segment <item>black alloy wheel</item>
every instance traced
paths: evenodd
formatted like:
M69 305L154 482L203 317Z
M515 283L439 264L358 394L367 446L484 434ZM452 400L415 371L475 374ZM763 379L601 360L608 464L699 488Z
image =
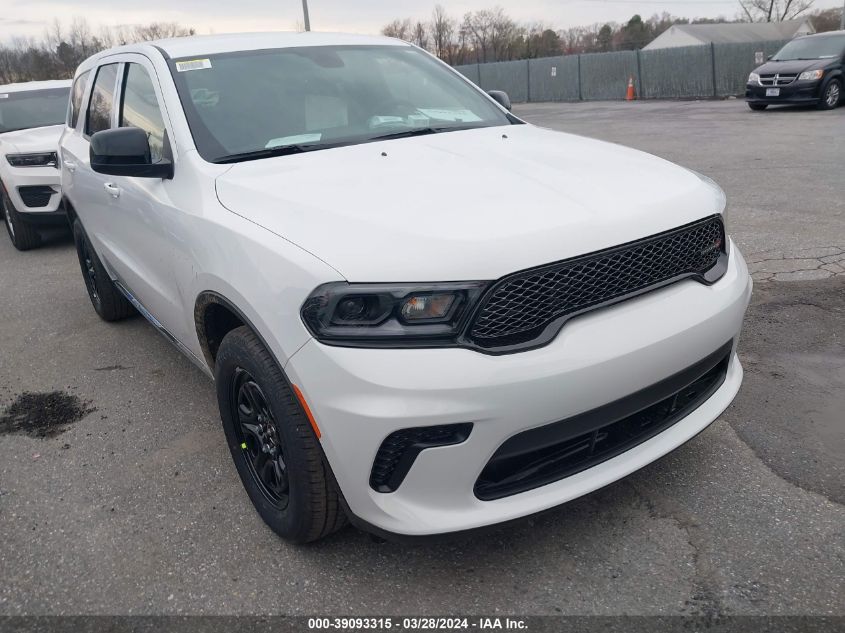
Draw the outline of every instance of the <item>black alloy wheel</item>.
M87 291L93 307L99 316L106 321L115 321L124 319L136 313L135 309L117 287L104 268L80 223L78 219L73 222L73 234L80 266Z
M241 448L247 456L246 464L254 481L268 502L276 509L283 510L287 507L289 500L289 484L283 446L276 426L276 422L261 388L247 370L240 367L235 369L235 378L232 384L230 405L237 413L238 425L237 430Z
M224 336L216 355L214 373L219 408L228 446L241 481L255 509L267 525L283 538L296 543L304 543L320 539L342 528L346 523L339 490L321 448L319 435L284 372L261 341L249 327L241 325Z

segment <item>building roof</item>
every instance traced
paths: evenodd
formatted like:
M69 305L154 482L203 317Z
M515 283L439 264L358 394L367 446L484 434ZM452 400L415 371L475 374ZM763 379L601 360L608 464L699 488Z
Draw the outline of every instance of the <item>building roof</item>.
M816 32L810 19L798 19L781 22L757 23L692 24L675 24L645 47L645 49L663 48L680 45L674 41L684 39L684 45L694 45L695 41L704 44L738 43L762 41L772 41L790 39L797 36Z
M0 93L5 94L20 92L64 88L68 88L72 85L72 80L50 80L48 81L34 81L19 83L0 85Z

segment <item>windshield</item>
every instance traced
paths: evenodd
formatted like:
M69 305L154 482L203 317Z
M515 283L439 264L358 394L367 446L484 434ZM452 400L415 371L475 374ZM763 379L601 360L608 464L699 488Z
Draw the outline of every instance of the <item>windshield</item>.
M4 93L0 86L0 133L61 124L65 121L67 111L70 88L47 89L18 92Z
M839 57L845 50L845 37L835 37L812 37L797 39L790 42L774 55L772 59L776 61L803 60L814 60Z
M171 68L199 153L210 162L230 162L366 142L374 140L479 127L509 125L512 120L481 93L426 54L408 46L339 46L290 48L231 53L172 61Z

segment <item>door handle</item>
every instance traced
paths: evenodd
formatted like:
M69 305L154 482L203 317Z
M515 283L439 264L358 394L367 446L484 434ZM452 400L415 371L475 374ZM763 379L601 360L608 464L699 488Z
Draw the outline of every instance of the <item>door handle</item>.
M104 183L104 189L114 198L118 198L121 192L120 188L112 183Z
M70 173L74 173L76 169L76 163L71 161L65 160L63 162L65 166Z

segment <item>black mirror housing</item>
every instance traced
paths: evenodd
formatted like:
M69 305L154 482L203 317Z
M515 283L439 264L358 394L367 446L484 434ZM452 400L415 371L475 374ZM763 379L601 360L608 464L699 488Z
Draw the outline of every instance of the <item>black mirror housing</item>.
M493 90L488 91L488 95L492 98L504 108L508 111L512 111L512 107L510 99L507 93L503 91Z
M152 161L148 137L143 129L132 127L104 130L96 133L90 138L89 157L92 170L101 174L146 178L158 178L171 179L173 175L173 162L164 158L156 162Z

